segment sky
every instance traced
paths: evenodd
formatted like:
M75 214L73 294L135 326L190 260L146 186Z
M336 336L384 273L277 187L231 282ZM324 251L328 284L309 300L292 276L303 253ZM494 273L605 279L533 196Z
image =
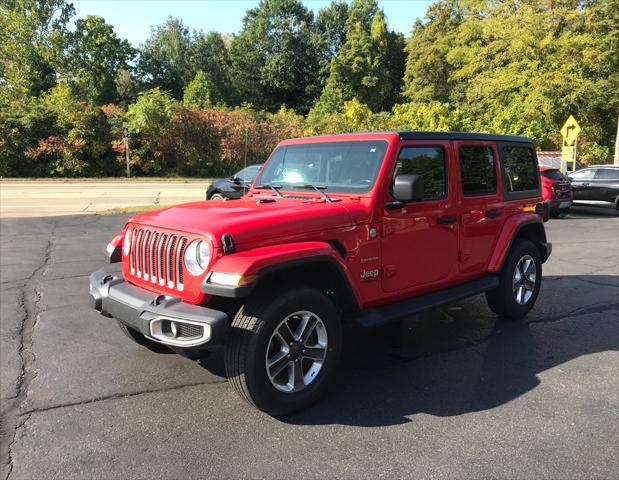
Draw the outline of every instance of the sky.
M82 18L88 15L97 15L103 17L105 21L113 26L119 38L127 39L135 48L149 36L151 27L163 23L168 16L179 17L188 28L207 32L213 30L223 33L237 33L241 28L245 11L258 5L259 0L72 0L76 10L76 16ZM412 26L416 18L423 18L427 8L434 1L430 0L378 0L379 6L384 10L390 29L409 35ZM321 8L329 4L331 0L302 0L305 5L316 13Z

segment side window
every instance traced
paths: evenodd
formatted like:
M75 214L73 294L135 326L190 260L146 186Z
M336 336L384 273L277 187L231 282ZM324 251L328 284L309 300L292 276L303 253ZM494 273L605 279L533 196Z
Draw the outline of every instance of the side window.
M417 174L423 176L424 194L423 200L428 200L441 199L446 197L446 169L445 154L442 147L403 147L399 154L394 173L394 180L397 175L408 174Z
M587 180L591 179L595 176L596 170L594 169L585 169L573 173L569 175L571 179L578 180Z
M494 154L492 148L483 146L462 146L459 150L459 154L461 177L462 189L464 196L471 196L486 195L496 193L496 171Z
M538 167L532 150L528 147L507 145L502 148L502 156L505 188L507 193L513 193L531 190L536 190L538 187Z
M597 174L594 178L601 180L619 180L619 169L603 168L597 170Z

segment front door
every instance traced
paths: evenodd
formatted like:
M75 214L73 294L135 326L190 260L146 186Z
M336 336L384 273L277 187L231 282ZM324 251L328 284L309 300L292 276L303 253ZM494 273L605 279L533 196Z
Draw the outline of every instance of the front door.
M454 200L454 184L451 180L454 162L451 153L451 145L449 141L411 141L401 143L392 178L400 174L423 174L424 184L424 195L422 200L406 203L402 208L390 209L386 204L382 223L382 261L383 265L382 280L383 290L389 292L412 290L421 293L439 288L457 276L458 236L458 210Z
M459 188L461 196L460 252L459 267L462 279L478 276L485 273L496 242L506 217L504 202L500 195L498 183L499 174L498 153L493 142L460 141L454 143L458 159L459 175Z
M568 175L572 183L572 188L575 200L591 200L591 193L592 189L591 184L595 176L596 170L592 168L587 168Z

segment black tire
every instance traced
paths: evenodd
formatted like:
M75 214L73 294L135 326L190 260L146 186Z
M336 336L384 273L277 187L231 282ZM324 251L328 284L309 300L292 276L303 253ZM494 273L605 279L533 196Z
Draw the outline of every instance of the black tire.
M501 271L499 277L499 287L486 293L486 298L490 309L495 313L502 317L514 320L523 318L528 313L535 303L538 296L541 284L542 274L542 264L539 250L534 243L528 240L521 240L516 243L512 247ZM519 303L514 292L514 280L515 270L521 259L527 256L531 257L534 262L535 268L535 282L529 299L524 303Z
M149 339L139 332L127 326L121 322L117 321L119 327L124 334L134 342L140 345L155 353L165 354L169 354L176 353L164 345Z
M230 335L225 353L225 364L227 377L239 395L255 407L273 416L287 415L307 407L319 399L327 388L338 363L341 350L341 322L335 307L327 296L315 289L302 286L278 292L274 290L257 292L241 307L232 322ZM301 310L309 311L318 316L325 328L328 338L324 360L320 369L308 385L298 392L282 392L273 385L267 374L266 358L271 338L278 326L290 315Z
M215 191L210 195L209 200L225 200L225 198L223 194L217 191Z

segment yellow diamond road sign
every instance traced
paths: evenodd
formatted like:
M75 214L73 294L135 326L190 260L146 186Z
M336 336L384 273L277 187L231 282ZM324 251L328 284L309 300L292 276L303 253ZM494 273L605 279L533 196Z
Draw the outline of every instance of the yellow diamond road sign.
M581 130L581 128L575 118L571 114L561 129L560 132L563 137L566 146L572 146L576 140Z

